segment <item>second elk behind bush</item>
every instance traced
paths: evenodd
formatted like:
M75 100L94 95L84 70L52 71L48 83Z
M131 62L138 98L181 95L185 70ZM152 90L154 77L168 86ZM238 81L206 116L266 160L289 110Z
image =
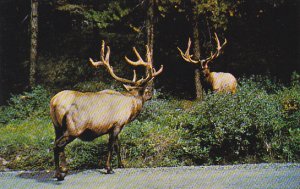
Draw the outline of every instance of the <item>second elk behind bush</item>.
M211 72L207 64L211 62L215 59L221 54L221 51L224 46L227 42L226 38L224 42L221 46L217 35L215 32L215 39L217 43L217 48L215 52L210 54L212 55L211 56L205 59L193 60L192 57L194 55L190 55L190 51L191 41L189 38L187 49L185 53L179 48L178 49L183 59L187 62L193 63L201 66L201 76L202 82L204 85L206 90L209 89L216 92L230 92L234 94L236 91L237 85L237 81L235 77L230 73L216 72Z

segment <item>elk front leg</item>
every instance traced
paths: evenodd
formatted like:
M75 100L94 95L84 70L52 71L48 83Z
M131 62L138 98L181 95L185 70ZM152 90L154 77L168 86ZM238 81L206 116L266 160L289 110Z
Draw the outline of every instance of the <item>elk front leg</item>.
M117 154L118 162L118 168L124 168L124 166L122 162L120 151L120 143L118 135L116 138L115 144L114 147L115 145L115 150Z
M107 174L109 174L113 173L111 166L111 161L114 147L116 143L117 137L118 139L118 134L120 133L120 129L119 127L115 127L115 128L109 135L108 151L108 155L106 163L106 166Z

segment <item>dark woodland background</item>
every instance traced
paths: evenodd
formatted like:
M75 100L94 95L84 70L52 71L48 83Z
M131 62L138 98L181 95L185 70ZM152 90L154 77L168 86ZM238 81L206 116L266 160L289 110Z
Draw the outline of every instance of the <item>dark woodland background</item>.
M131 48L135 46L143 52L146 41L145 25L146 15L146 7L144 1L98 1L94 0L86 1L52 1L39 1L38 16L39 20L38 43L38 56L36 78L38 84L42 84L54 91L69 88L80 82L92 80L105 80L110 79L108 75L100 69L96 71L88 65L88 57L98 59L101 40L103 39L110 45L112 50L111 59L117 69L126 71L124 75L131 77L131 72L123 59L125 55L132 56ZM272 0L246 0L233 3L226 1L222 3L229 6L211 22L209 11L199 16L200 42L204 53L209 50L209 45L212 41L210 33L216 31L222 41L226 37L228 41L223 54L211 66L212 71L230 72L238 78L255 74L267 75L281 82L286 83L290 81L291 73L299 69L299 1L295 0L286 1ZM171 94L192 97L194 88L193 71L194 67L182 61L176 47L186 48L187 38L192 35L188 6L184 1L158 1L155 19L154 46L154 65L165 65L164 73L156 82L156 87ZM29 89L30 19L30 0L0 0L0 62L1 84L0 103L4 104L11 94L15 94ZM231 8L236 12L230 14Z
M150 42L149 34L153 26L154 46L153 50L154 66L164 65L164 72L155 79L155 93L152 100L146 102L140 115L124 128L120 136L122 157L125 167L144 167L205 165L270 162L300 162L300 74L299 51L299 0L130 0L0 0L0 166L0 170L46 170L53 169L53 143L55 136L49 113L49 103L52 96L59 91L66 89L82 91L99 91L104 89L123 90L121 84L114 81L104 68L95 69L88 63L89 57L98 60L102 39L111 47L110 61L117 75L126 78L132 78L132 67L125 62L124 56L135 59L132 47L135 46L141 54L145 54L145 45ZM211 71L232 73L238 80L237 94L215 93L203 93L203 100L196 100L194 71L196 67L183 61L176 47L185 49L189 38L200 43L201 60L208 56L217 47L213 37L215 31L222 43L226 37L228 42L220 56L210 64ZM66 148L67 160L71 169L99 168L99 157L104 163L107 152L107 135L90 142L76 140ZM30 14L36 11L37 24ZM138 77L142 76L144 70L138 69ZM197 29L199 34L198 40L194 40ZM30 7L38 3L38 10Z

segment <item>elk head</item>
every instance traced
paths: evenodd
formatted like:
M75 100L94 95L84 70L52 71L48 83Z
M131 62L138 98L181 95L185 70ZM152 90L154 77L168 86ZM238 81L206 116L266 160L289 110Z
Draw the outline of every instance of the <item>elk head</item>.
M134 46L133 50L138 59L137 61L133 61L129 59L125 56L125 59L130 65L135 66L143 66L147 70L147 74L146 78L142 78L138 80L137 79L136 72L137 71L133 70L133 79L131 80L119 77L114 73L113 68L110 64L109 60L110 54L110 47L108 46L106 47L107 51L105 55L105 43L106 42L102 41L102 46L100 54L100 61L95 62L90 57L89 62L95 67L104 66L115 80L122 82L125 89L131 94L135 96L141 96L144 100L144 101L148 100L152 98L152 94L147 90L147 86L149 82L150 81L162 72L163 68L162 64L161 67L157 72L154 67L153 69L153 64L151 60L151 56L150 51L148 46L146 44L146 61L144 61Z
M185 54L179 47L178 49L182 58L187 62L194 63L192 64L200 65L201 71L201 75L202 79L209 87L210 88L215 91L229 91L233 93L235 93L236 88L237 84L235 77L231 74L230 73L214 72L210 72L210 70L208 64L217 58L221 54L222 50L223 47L227 44L227 40L225 39L221 46L221 44L216 33L214 33L217 46L216 51L211 53L209 57L204 59L200 59L196 60L192 59L193 55L190 55L190 51L191 41L189 37L187 51L186 49Z

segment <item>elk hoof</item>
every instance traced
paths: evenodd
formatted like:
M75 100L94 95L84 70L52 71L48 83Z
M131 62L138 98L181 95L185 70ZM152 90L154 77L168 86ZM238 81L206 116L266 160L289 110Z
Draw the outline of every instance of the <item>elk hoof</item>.
M57 172L55 175L55 179L56 177L58 181L63 181L66 175L67 174L63 173Z
M105 169L107 169L107 174L113 174L115 172L109 167Z

